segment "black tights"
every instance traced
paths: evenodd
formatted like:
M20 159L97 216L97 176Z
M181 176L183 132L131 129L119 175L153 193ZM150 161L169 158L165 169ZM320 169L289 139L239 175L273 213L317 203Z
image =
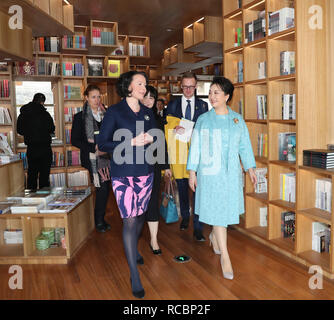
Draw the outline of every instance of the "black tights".
M139 273L137 267L137 260L141 258L141 256L138 251L137 247L139 238L145 219L145 214L136 217L132 217L123 219L123 242L126 256L130 270L130 273L132 281L132 291L139 291L143 289L140 279Z

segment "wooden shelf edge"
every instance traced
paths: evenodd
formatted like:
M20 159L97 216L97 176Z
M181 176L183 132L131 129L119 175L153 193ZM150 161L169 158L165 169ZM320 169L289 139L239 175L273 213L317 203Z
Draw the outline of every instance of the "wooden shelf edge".
M292 162L279 160L270 160L269 163L272 164L278 165L290 168L296 170L296 162Z
M242 19L242 8L239 8L235 10L225 15L224 15L223 19L225 20L226 19L232 19L239 16L240 15L241 15L241 19L240 20Z
M305 216L312 219L313 220L324 223L329 225L333 224L331 222L331 213L317 208L312 208L308 209L298 210L297 213Z
M270 204L286 209L286 210L296 212L296 208L295 203L291 203L286 201L278 199L279 200L269 200L269 204Z
M315 167L305 166L299 166L299 169L305 170L320 174L325 175L334 175L334 169L324 169Z
M290 28L280 32L277 32L269 36L268 35L268 40L280 40L280 38L283 38L291 34L295 34L296 29L294 28L296 27L291 27L293 28Z
M225 49L224 53L227 54L229 53L230 54L241 52L242 52L244 48L242 44L241 46L229 48L230 49Z

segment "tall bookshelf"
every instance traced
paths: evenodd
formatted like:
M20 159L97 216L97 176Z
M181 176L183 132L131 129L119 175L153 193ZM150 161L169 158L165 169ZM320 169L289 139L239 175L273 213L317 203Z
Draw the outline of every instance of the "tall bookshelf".
M327 63L326 41L329 37L327 28L313 30L309 26L310 15L308 11L312 5L321 6L324 13L329 10L330 0L243 0L241 7L238 0L223 0L224 40L224 75L234 83L235 91L230 107L239 113L242 100L244 118L248 127L257 167L268 169L268 193L255 194L248 175L245 184L245 214L236 229L307 266L318 265L322 267L325 275L334 279L334 246L331 246L330 253L312 251L312 222L321 222L331 226L331 244L334 240L333 217L329 212L315 208L315 179L328 178L334 183L334 171L317 169L303 166L303 150L315 148L327 148L327 144L333 142L328 115L333 114L332 107L327 99ZM293 7L295 11L294 27L269 35L269 14L285 7ZM296 162L280 161L278 155L278 136L279 132L296 132ZM280 178L282 173L296 173L296 203L284 201L280 198ZM257 19L263 10L265 14L265 36L250 42L245 41L245 24ZM281 213L287 211L295 212L296 218L295 239L281 237ZM282 94L296 94L296 120L282 120ZM294 74L280 75L280 55L281 51L294 51L296 59L296 70ZM256 95L267 95L267 119L258 119ZM268 134L268 156L257 156L258 135L262 133ZM260 226L259 211L261 207L267 207L267 227ZM264 78L259 79L258 66L259 62L266 62L267 68ZM237 28L242 28L242 42L236 41L236 32ZM238 64L241 60L243 65L242 78L238 77ZM334 208L334 200L332 200L332 212Z

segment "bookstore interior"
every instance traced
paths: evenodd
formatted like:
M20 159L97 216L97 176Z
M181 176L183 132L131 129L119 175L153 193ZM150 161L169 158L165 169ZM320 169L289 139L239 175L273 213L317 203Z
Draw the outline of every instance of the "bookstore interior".
M142 270L147 299L183 299L204 300L249 299L330 299L334 297L334 219L331 214L334 207L334 89L334 0L244 0L168 1L0 0L0 260L0 284L6 286L9 278L8 265L20 265L27 272L43 272L45 282L56 283L62 293L55 293L45 284L41 292L32 288L42 280L24 278L22 290L0 290L0 299L132 299L121 238L121 220L111 190L106 215L110 217L111 231L104 234L96 233L94 223L95 188L88 171L80 164L80 150L71 144L71 132L74 115L83 110L85 88L90 84L98 86L101 92L101 102L108 108L120 101L115 85L121 74L131 70L144 72L167 108L168 103L182 95L182 75L190 70L198 79L196 95L211 106L208 96L211 82L215 76L224 76L234 84L234 93L228 107L241 115L247 126L256 164L257 183L255 189L248 174L242 174L245 211L240 217L240 223L228 228L229 251L236 275L232 282L226 282L216 267L219 263L206 242L193 241L192 232L180 233L179 224L167 224L160 219L159 234L163 255L154 258L147 244L138 243L147 264ZM52 162L50 174L50 187L33 190L27 189L27 147L22 136L17 133L17 121L22 106L30 102L37 91L46 96L45 106L56 126L52 139ZM309 288L309 269L312 265L319 267L324 278L323 291ZM190 263L176 264L172 257L178 253L192 256ZM93 286L94 276L99 279L100 292ZM210 227L205 225L204 233L207 238ZM102 246L111 252L101 252ZM253 293L247 288L251 282ZM57 265L65 269L53 269Z

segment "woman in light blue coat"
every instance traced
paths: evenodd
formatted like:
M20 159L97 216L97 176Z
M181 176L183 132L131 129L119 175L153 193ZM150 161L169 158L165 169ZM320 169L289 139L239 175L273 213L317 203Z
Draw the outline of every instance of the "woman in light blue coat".
M209 99L213 109L198 118L192 137L188 159L187 168L190 172L189 183L191 190L196 191L195 206L200 221L213 226L213 231L209 237L217 254L221 253L221 265L224 278L233 280L233 271L227 248L227 225L239 224L239 215L244 213L244 199L243 194L241 160L244 170L248 172L254 187L257 182L254 170L256 166L248 131L247 127L241 115L231 110L226 104L233 98L234 85L225 77L215 77L210 87Z

